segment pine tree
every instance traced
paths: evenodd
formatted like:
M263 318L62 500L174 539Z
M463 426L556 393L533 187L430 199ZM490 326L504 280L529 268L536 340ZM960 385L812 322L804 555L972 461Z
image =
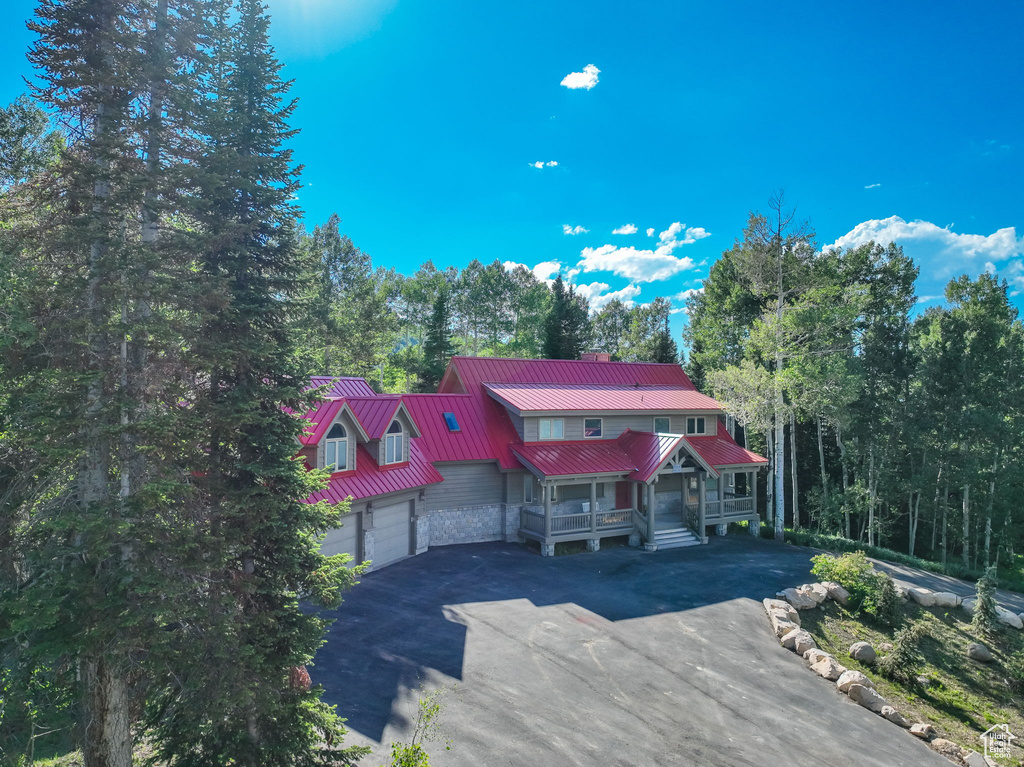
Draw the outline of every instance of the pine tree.
M559 274L552 286L552 305L544 324L543 335L542 354L545 359L578 359L589 343L592 333L588 307L584 298L575 292L574 286L567 287Z
M211 30L213 53L205 77L214 95L197 122L210 147L197 164L198 193L190 200L190 214L197 224L199 306L209 307L188 330L188 358L195 384L191 411L205 438L192 455L195 480L208 533L202 544L208 583L197 596L197 620L168 639L176 666L151 697L147 717L160 756L179 765L244 764L276 765L348 763L365 750L341 747L345 729L333 709L320 700L321 687L305 687L297 670L309 663L321 643L328 621L299 607L299 596L326 607L334 607L357 573L344 567L342 557L325 557L318 552L317 536L339 523L339 507L301 501L322 485L322 474L308 472L293 458L302 423L291 414L309 405L304 389L308 371L301 363L293 321L304 266L296 246L296 210L292 202L298 183L286 141L295 133L286 126L295 107L268 42L269 21L260 0L241 0L231 15L226 2L213 4Z
M420 374L419 391L426 392L435 392L451 358L455 353L451 332L452 316L450 292L447 288L442 288L435 299L426 333L426 337L423 348L423 366Z

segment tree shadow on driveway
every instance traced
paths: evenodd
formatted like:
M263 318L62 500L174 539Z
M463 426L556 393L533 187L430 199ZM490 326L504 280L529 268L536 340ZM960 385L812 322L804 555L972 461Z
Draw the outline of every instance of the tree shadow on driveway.
M759 601L783 588L806 582L810 577L810 550L737 535L711 539L710 545L653 552L624 548L545 559L516 544L493 543L440 547L362 577L362 582L345 596L345 604L326 616L337 618L311 670L314 681L326 687L325 700L336 705L350 728L379 743L386 726L395 719L395 699L436 673L455 680L462 680L468 627L460 613L459 605L527 600L536 607L575 604L576 621L620 621L678 612L743 598ZM529 629L510 617L500 631L513 636ZM501 609L490 613L501 621Z

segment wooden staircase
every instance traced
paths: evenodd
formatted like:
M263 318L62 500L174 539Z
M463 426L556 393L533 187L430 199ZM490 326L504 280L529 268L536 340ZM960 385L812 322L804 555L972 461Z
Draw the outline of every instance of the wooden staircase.
M679 528L660 529L655 532L654 541L658 550L701 545L701 541L697 537L692 531L685 527L677 527Z

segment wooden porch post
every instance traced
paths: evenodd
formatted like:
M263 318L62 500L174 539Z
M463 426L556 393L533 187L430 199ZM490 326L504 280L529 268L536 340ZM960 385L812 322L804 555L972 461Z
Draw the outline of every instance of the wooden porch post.
M549 483L542 484L542 490L544 502L545 520L545 539L550 539L552 531L552 499L551 501L552 489Z
M596 479L592 479L590 483L590 503L591 525L591 532L596 534L597 530L597 483Z
M648 520L649 532L650 541L654 539L656 531L655 520L655 486L653 478L651 483L647 485Z
M706 491L705 474L702 470L697 472L698 486L698 528L697 533L703 543L707 543L705 518L706 512L705 504L706 498Z
M634 510L639 511L638 498L638 483L634 481L630 482L631 494L631 508Z
M754 520L748 523L749 527L748 530L751 535L759 537L760 533L760 517L758 508L757 487L757 470L748 472L748 486L750 489L750 495L752 499L752 503Z

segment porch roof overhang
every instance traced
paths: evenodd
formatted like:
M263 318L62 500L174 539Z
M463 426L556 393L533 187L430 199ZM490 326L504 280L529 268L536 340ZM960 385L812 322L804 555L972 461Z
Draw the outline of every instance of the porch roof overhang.
M624 477L637 469L635 463L620 447L617 440L589 440L585 441L564 441L520 444L512 446L512 451L524 466L541 479L592 477Z
M767 459L738 445L726 431L720 430L719 434L706 436L691 436L686 438L688 448L695 456L699 455L702 461L719 469L757 469L767 465Z

